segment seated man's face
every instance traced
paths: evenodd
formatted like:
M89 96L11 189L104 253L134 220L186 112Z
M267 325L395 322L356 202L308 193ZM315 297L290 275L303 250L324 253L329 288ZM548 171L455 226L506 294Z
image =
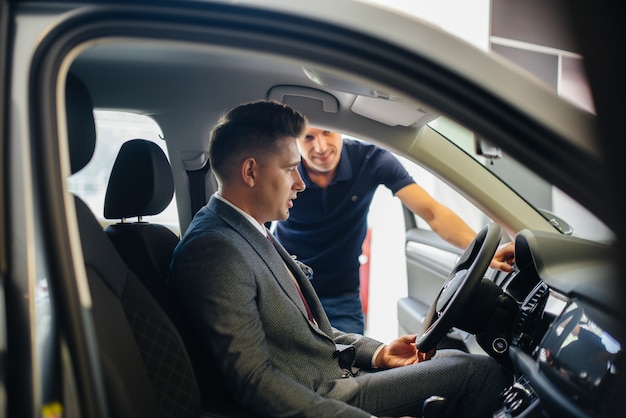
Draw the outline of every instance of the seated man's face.
M320 129L308 127L304 136L297 141L299 151L302 157L304 165L307 169L321 173L327 173L333 171L337 166L340 159L342 147L342 136L338 133Z
M279 147L279 151L259 160L258 171L255 176L255 186L253 190L257 204L255 206L253 215L261 224L277 220L286 220L289 216L289 211L293 206L293 200L297 198L297 194L306 188L297 168L301 160L295 138L285 138L283 146Z

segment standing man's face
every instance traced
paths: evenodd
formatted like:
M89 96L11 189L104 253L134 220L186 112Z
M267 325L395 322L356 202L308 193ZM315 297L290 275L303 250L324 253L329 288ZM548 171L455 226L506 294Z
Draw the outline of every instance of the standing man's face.
M341 135L338 133L315 128L308 128L305 135L297 141L299 151L302 157L305 168L310 172L327 173L334 171L339 163L343 144Z
M283 140L285 144L279 148L279 152L263 159L259 165L258 189L256 189L257 213L255 217L261 223L277 220L286 220L289 216L289 210L293 205L293 200L296 199L297 193L305 190L305 185L297 169L301 159L296 143L296 138L288 138Z

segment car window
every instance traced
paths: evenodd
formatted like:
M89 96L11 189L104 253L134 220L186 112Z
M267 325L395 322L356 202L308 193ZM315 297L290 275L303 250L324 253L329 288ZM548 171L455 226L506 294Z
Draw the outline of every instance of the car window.
M448 207L465 221L473 230L478 231L490 222L490 218L474 205L446 183L422 167L407 159L397 155L396 156L411 175L415 181L439 202ZM418 228L423 229L432 230L427 222L418 216L414 215L415 220Z
M570 234L588 239L607 242L615 242L614 233L595 216L562 191L525 168L513 158L487 142L481 140L478 146L474 134L453 121L442 116L429 123L429 125L467 153L506 183L535 208L559 230L563 233ZM460 213L472 213L471 206L461 206L462 210L458 210L455 203L458 197L449 200L449 192L444 185L429 190L435 198ZM478 231L484 224L477 225L472 223L473 214L465 221Z
M603 242L615 242L615 233L595 216L558 188L548 183L525 168L513 158L487 142L481 141L483 149L479 152L474 134L457 123L444 117L439 117L428 125L463 150L506 183L534 207L559 230L563 233ZM490 222L490 218L472 203L442 180L432 174L427 170L414 162L394 153L417 183L441 203L453 210L472 228L477 231ZM376 213L381 213L386 222L390 222L390 211L396 214L398 218L402 218L400 205L385 188L381 187L377 193L372 205L373 210L369 217L371 223L377 224ZM429 230L429 225L419 216L414 216L418 228ZM377 212L376 207L386 208ZM485 156L486 153L494 156Z
M595 108L588 84L580 48L573 35L572 29L560 11L558 2L533 4L496 0L490 2L447 0L434 4L420 1L408 2L400 0L360 0L380 7L392 9L399 13L420 18L433 23L443 30L472 44L481 49L492 52L506 59L521 70L535 76L538 81L553 89L564 99L594 114ZM510 156L502 155L496 161L476 155L473 139L467 142L456 125L442 117L429 124L472 155L502 179L536 208L563 232L584 238L607 242L615 242L614 232L560 189L546 183L519 164ZM447 201L447 192L440 196L440 185L432 192L435 198L454 208L456 203ZM525 25L516 24L532 18L532 31ZM467 219L471 226L476 227L471 219ZM418 225L423 226L423 222L416 218ZM463 18L463 24L459 24L458 17Z
M123 143L129 140L139 138L152 141L161 147L167 156L166 142L162 139L162 131L156 122L150 117L129 112L95 110L94 114L98 139L93 158L85 168L70 177L68 181L68 187L71 192L81 197L103 224L119 222L116 220L105 220L103 212L107 185L115 158ZM164 211L157 215L142 218L146 221L160 223L168 226L177 232L179 228L178 215L175 198Z

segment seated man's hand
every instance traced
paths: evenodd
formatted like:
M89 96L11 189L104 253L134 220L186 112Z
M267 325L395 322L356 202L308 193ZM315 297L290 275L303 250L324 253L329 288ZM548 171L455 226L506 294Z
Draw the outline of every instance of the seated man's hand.
M416 335L405 335L396 339L384 347L378 354L375 361L376 367L383 368L392 368L404 366L428 360L434 355L435 351L434 349L427 353L420 352L415 345Z

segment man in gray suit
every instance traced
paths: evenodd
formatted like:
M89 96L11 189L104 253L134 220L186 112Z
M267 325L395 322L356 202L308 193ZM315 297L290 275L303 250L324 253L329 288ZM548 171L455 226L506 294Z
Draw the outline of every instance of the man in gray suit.
M225 384L237 401L263 416L290 417L353 417L421 415L424 400L435 394L447 398L446 411L455 416L492 415L485 408L511 383L509 375L490 357L463 354L445 355L419 352L414 345L416 335L400 337L387 345L364 336L344 333L332 328L319 300L302 270L278 242L273 240L264 225L268 221L287 219L293 201L305 187L297 169L300 158L295 139L304 133L307 121L302 114L278 102L260 101L237 106L222 118L210 136L209 157L220 189L197 214L176 249L170 270L169 285L186 310L206 349L206 355L216 359Z

